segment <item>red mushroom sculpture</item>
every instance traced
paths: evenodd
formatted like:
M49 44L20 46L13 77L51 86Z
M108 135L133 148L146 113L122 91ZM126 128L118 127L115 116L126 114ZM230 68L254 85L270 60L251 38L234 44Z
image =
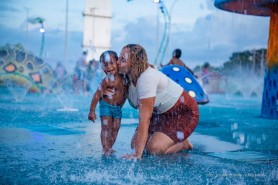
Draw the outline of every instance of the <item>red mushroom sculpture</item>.
M270 16L270 23L268 45L267 52L266 67L266 71L264 81L264 89L262 101L261 116L265 118L278 119L278 0L215 0L214 5L219 9L235 13L250 15L263 16Z

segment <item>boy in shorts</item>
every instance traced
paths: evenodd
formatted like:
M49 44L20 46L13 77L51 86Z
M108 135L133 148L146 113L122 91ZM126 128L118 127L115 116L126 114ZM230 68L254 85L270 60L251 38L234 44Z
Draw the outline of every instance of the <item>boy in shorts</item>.
M121 109L125 102L127 95L127 85L123 77L117 73L117 63L118 57L116 52L109 50L102 53L100 57L100 61L102 68L106 75L102 81L100 85L94 94L90 107L90 111L88 117L89 120L95 121L96 117L95 110L97 103L99 103L100 116L101 120L101 141L103 149L103 155L111 155L114 151L112 147L116 140L117 135L119 130L122 116L122 112Z

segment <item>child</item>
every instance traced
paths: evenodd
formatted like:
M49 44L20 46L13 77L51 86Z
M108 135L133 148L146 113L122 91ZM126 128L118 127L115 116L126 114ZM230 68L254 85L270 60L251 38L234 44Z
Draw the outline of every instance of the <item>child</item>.
M164 67L165 66L174 64L182 66L185 68L197 78L197 74L196 76L193 71L188 67L185 64L182 60L180 60L181 55L182 53L180 49L176 49L173 51L172 58L166 65L164 65L160 64L161 67Z
M118 57L116 52L109 50L101 54L100 58L100 62L102 66L103 71L105 72L106 76L102 81L99 87L96 91L91 102L90 111L88 117L89 120L95 121L96 119L95 109L98 102L99 102L99 106L101 122L101 140L103 148L103 155L110 155L115 151L111 148L115 142L120 126L122 114L121 109L126 100L127 92L127 87L125 82L122 76L117 73L117 63Z

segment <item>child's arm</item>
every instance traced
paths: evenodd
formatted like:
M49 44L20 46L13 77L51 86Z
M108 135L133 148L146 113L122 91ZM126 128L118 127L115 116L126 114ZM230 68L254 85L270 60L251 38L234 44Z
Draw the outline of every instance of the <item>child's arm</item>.
M160 62L160 67L168 66L169 65L174 64L173 61L173 59L171 59L168 63L164 65L161 63Z
M97 104L102 96L102 84L101 84L94 94L93 98L91 102L89 114L88 115L88 119L94 122L96 119L95 109Z

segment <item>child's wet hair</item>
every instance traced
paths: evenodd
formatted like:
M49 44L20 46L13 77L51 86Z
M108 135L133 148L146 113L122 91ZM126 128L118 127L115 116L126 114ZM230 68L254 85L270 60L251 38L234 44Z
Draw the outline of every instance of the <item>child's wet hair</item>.
M106 57L108 54L109 58L111 54L116 60L117 61L118 60L118 56L116 52L111 50L108 50L104 52L100 55L100 61L99 59L100 63L101 63L106 60Z

